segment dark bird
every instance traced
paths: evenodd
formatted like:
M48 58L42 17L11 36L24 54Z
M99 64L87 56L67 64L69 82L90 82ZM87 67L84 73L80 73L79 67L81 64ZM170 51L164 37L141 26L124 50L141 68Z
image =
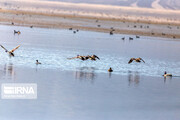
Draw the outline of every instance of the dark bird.
M133 38L131 37L129 37L129 40L133 40Z
M136 35L136 38L140 38L141 37Z
M113 31L110 31L110 35L113 35Z
M69 30L72 30L74 28L69 28Z
M128 63L129 64L133 62L133 61L138 62L144 61L142 62L146 63L145 62L142 58L138 57L140 58L131 58Z
M18 35L22 33L19 31L14 30L14 34L18 34Z
M15 48L10 51L9 51L1 45L0 45L5 51L6 52L8 53L11 58L13 56L14 58L14 51L20 47L20 45L19 45Z
M124 38L120 38L123 40L125 40L125 37L122 37Z
M74 35L76 32L77 31L73 31Z
M113 72L113 69L110 67L108 70L108 72Z

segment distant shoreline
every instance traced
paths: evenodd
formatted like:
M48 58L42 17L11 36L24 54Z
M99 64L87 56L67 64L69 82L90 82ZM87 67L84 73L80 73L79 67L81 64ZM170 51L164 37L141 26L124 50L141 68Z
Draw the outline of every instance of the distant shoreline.
M130 34L148 36L153 36L173 38L180 38L180 34L179 30L180 24L180 11L167 10L158 10L146 8L137 8L121 7L105 5L94 5L96 6L85 4L64 3L60 2L43 2L39 1L37 2L32 0L30 2L23 0L20 3L16 0L9 0L6 2L3 0L0 3L1 7L0 12L0 20L1 24L11 24L12 22L16 25L27 26L31 26L51 28L72 28L86 30L104 32L110 32L112 27L115 29L114 34Z

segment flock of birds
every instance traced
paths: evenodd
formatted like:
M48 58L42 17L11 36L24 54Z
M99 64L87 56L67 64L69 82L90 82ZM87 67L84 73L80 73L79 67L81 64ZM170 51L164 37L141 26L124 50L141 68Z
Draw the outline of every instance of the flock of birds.
M76 57L68 58L66 58L70 60L75 59L79 59L83 61L88 60L88 59L94 61L98 60L96 59L100 60L100 58L96 55L89 55L85 56L77 55ZM145 62L142 58L138 57L140 58L131 58L128 63L129 64L133 62L134 61L140 63L140 62L144 62L145 64ZM169 77L167 76L172 77L172 74L167 74L167 72L165 71L163 76L165 77ZM113 69L110 67L108 70L108 72L113 72Z
M79 59L83 61L90 59L88 60L96 61L97 59L100 60L100 58L96 55L89 55L85 56L77 55L76 57L68 58L66 58L70 60L75 59ZM21 45L19 45L13 49L12 50L8 50L2 45L0 45L4 50L5 50L6 54L7 52L10 58L15 56L14 53L14 51L18 49L20 46ZM134 61L139 63L142 62L146 63L145 62L142 58L138 57L140 58L131 58L128 63L129 64L133 62ZM163 76L166 77L172 77L172 74L167 74L167 72L165 71ZM14 30L14 34L18 34L18 35L22 33L19 31ZM35 64L37 65L41 64L41 61L40 63L37 59ZM113 69L110 67L108 70L108 72L113 72ZM112 28L111 27L112 31L110 31L110 34L113 34L114 29ZM133 38L129 37L129 40L133 40ZM69 30L72 30L72 28L69 28ZM139 36L136 36L136 38L139 38ZM77 33L79 30L76 30ZM125 38L122 38L123 41ZM32 29L32 26L31 27Z

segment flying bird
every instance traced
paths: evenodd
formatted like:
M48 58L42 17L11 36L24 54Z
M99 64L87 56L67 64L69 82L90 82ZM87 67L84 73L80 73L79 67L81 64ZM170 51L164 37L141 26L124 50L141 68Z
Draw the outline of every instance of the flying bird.
M128 63L129 64L133 62L133 61L138 62L144 61L142 62L146 63L145 62L142 58L138 57L140 58L131 58Z
M14 51L18 49L20 46L19 44L16 48L15 48L10 51L9 51L1 45L0 45L5 51L6 52L8 53L11 58L13 56L14 58Z
M70 60L73 59L80 59L84 61L85 60L85 56L83 56L77 55L76 57L68 58L66 58Z

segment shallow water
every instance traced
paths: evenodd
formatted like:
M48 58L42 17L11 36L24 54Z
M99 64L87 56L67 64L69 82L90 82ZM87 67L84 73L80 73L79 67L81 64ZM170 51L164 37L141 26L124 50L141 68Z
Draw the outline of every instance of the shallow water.
M134 38L133 42L128 40L129 35L110 35L107 33L103 33L83 31L73 34L74 31L53 29L33 28L14 26L5 26L1 25L0 28L1 44L8 49L11 49L20 44L21 46L15 53L15 57L10 59L3 49L0 49L0 83L37 83L38 87L38 96L37 100L8 100L0 99L0 119L5 120L41 120L57 120L61 119L70 120L92 120L96 119L105 120L117 120L121 119L126 120L167 120L171 119L176 120L180 119L179 113L180 99L179 87L180 81L180 77L174 77L165 79L161 76L165 70L166 70L176 76L180 76L180 56L178 53L180 50L180 43L178 39L172 39L145 37L141 36L139 39ZM78 54L83 55L94 54L98 55L101 60L93 61L69 60L67 58L76 56ZM147 63L138 63L126 64L131 57L142 57ZM13 35L13 29L22 31L20 35ZM108 74L107 69L111 66L115 72ZM34 64L37 58L43 64L37 66ZM121 40L122 37L126 37L126 40Z
M107 69L111 66L114 70L114 74L127 75L129 71L138 72L143 75L154 76L158 76L162 75L164 71L167 71L174 74L176 76L180 76L180 53L179 55L180 47L180 41L177 39L167 39L147 37L141 37L137 40L133 35L134 40L129 41L129 35L114 35L112 36L107 33L100 33L94 32L80 31L75 34L74 35L72 31L66 30L48 29L36 28L16 27L8 26L0 26L1 44L9 50L13 49L18 45L22 45L15 53L15 58L11 58L5 53L3 49L0 49L1 52L0 57L1 62L0 65L4 65L7 61L10 63L16 63L15 66L21 66L25 67L36 68L35 61L37 58L43 64L37 67L44 69L57 69L63 71L72 71L79 70L83 68L84 71L90 71L85 68L93 68L93 71L100 73L107 73ZM75 57L77 55L91 55L95 54L100 57L101 60L93 61L88 60L84 61L73 59L75 60L68 60L67 58ZM137 63L127 64L131 57L140 57L144 59L146 63ZM21 30L22 34L18 35L14 35L13 32L14 28L16 30ZM123 36L127 40L120 40Z

